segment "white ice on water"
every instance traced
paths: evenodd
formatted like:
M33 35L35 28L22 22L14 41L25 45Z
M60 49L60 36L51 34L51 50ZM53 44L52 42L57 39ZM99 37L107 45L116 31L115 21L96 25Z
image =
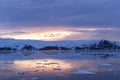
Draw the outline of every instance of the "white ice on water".
M88 74L88 75L92 74L96 74L97 73L85 70L79 70L74 72L73 73L73 74L82 75L83 74L84 75Z
M112 66L112 64L105 63L103 64L99 64L102 66Z
M38 78L37 77L33 77L32 80L38 80Z

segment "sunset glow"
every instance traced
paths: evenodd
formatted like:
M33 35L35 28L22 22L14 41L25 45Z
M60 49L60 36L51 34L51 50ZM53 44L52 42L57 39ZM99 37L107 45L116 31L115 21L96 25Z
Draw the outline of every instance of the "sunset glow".
M43 73L55 73L53 74L59 73L59 75L65 75L65 72L70 71L70 70L72 67L73 66L69 63L65 63L67 62L65 61L54 59L48 59L47 63L46 60L31 60L19 61L15 61L15 65L16 63L15 67L16 66L18 70L23 69L27 69L29 71L35 71L36 70ZM60 67L62 70L60 72L53 69L57 67Z
M72 32L67 31L63 31L59 32L61 31L55 32L57 31L54 31L50 32L38 32L28 33L15 35L10 36L12 35L6 35L3 37L8 38L8 37L12 38L10 37L17 39L30 39L41 40L50 41L55 40L59 40L64 38L70 35Z
M119 35L120 29L120 25L119 20L120 22L119 13L120 15L119 4L119 0L116 1L112 0L111 1L107 0L91 0L93 1L87 0L59 0L61 1L53 0L38 0L35 2L31 0L0 0L0 38L6 38L23 39L27 39L42 40L46 41L63 40L87 40L102 39L115 40L119 41L120 39L118 33ZM105 4L108 3L110 4Z
M25 29L21 29L21 31L18 29L14 29L10 31L8 30L4 30L0 32L1 33L0 37L3 38L7 38L22 39L27 39L38 40L49 41L64 40L81 40L96 39L103 39L103 38L106 39L104 38L111 39L112 39L114 38L110 36L112 35L105 35L106 33L102 33L102 32L106 32L106 30L108 34L109 32L113 32L114 35L115 33L119 32L119 29L116 30L116 28L91 28L87 27L89 28L68 28L64 26L63 30L62 28L58 28L60 26L56 26L57 28L55 28L55 29L51 27L52 28L48 27L50 28L42 28L32 27L29 29L23 28ZM99 34L104 34L105 37L106 38L102 37L104 36ZM6 31L8 32L5 32Z
M120 26L120 0L0 0L0 80L115 80L120 79L120 69L118 64L120 57Z

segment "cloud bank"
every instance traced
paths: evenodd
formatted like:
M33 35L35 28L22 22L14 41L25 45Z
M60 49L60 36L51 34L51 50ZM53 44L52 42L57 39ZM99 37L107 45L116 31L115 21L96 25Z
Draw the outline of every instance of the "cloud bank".
M86 39L90 39L94 37L105 38L111 39L120 40L120 38L118 38L119 30L116 30L120 28L120 5L119 6L120 0L0 0L0 28L1 30L4 29L8 31L9 30L13 29L13 33L16 29L16 31L22 30L24 32L28 30L29 32L30 28L35 28L41 30L39 31L46 29L46 28L57 29L55 28L60 29L64 28L68 30L73 29L72 31L80 33L79 34L79 35L83 33L85 34L88 33L89 37L84 38ZM79 29L82 28L88 28L82 32L82 33L78 31L74 31ZM113 28L110 30L106 30L108 29L102 30L98 30L101 28ZM94 31L87 31L92 28L97 28L97 30ZM17 33L21 34L18 32L17 32Z

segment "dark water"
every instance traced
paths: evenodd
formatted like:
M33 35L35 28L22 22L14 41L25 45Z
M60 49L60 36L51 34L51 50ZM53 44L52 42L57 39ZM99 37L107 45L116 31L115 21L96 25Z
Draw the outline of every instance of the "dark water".
M0 80L120 80L120 60L118 59L81 59L77 58L65 59L52 59L48 58L46 59L28 60L24 60L8 61L1 61L0 64ZM88 71L96 73L94 74L74 74L80 70L84 70ZM38 79L33 79L33 78L37 78Z

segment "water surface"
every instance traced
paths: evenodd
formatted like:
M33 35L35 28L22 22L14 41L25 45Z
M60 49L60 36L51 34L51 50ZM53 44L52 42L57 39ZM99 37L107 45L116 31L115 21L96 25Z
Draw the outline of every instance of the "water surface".
M37 59L21 60L1 60L0 63L0 80L32 80L33 78L37 78L37 80L120 80L120 66L119 68L120 63L120 59L102 58L99 59L95 58L87 58L73 57L67 58L55 58L48 56L50 57L46 57ZM80 71L84 71L93 72L96 74L88 74L80 73L76 74L74 73L78 72Z

